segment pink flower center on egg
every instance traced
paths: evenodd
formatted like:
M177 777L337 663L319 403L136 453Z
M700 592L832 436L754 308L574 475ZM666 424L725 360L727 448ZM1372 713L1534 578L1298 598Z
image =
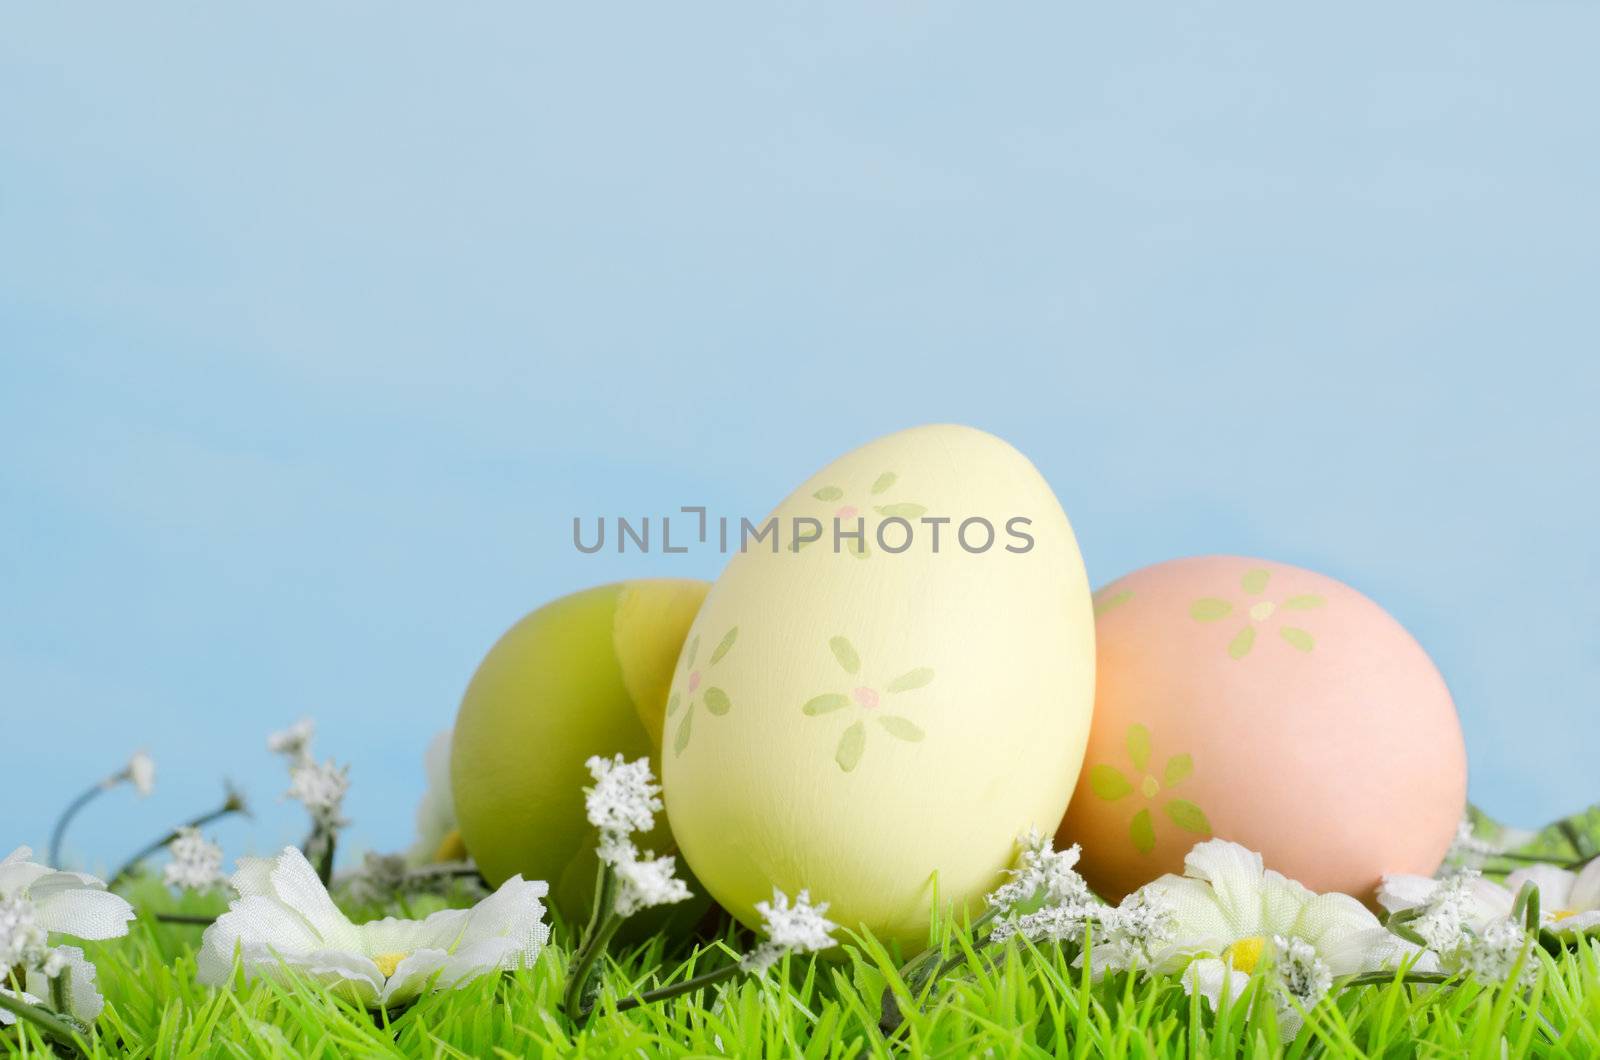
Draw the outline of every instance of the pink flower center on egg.
M699 686L701 679L701 673L698 671L693 671L690 675L688 681L688 689L691 694L696 691Z
M859 514L859 509L853 505L844 505L836 510L835 517L842 520L853 519Z
M861 707L869 709L876 708L879 703L879 694L874 690L865 686L861 686L854 689L852 693L855 700Z

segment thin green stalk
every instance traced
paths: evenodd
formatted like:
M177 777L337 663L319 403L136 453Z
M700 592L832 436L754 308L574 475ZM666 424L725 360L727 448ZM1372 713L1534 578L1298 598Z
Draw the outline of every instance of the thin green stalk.
M141 849L120 867L107 883L107 888L111 889L130 878L144 860L163 849L179 837L182 828L200 828L235 813L249 813L243 800L236 792L230 791L223 805L214 810L194 818Z
M161 912L154 915L157 922L181 925L208 926L216 922L217 917L213 916Z
M619 885L615 870L601 861L592 912L569 972L563 1003L564 1010L580 1025L589 1013L585 1005L589 985L598 971L598 962L624 920L615 913L615 900Z
M73 799L64 810L53 828L48 850L48 864L53 867L60 868L64 835L69 824L84 807L95 798L119 783L119 776L113 775L98 782Z
M740 964L735 963L675 984L619 999L614 1011L621 1012L688 993L730 979L742 970ZM581 1010L578 1017L580 1022L586 1021L595 1006L589 1005Z
M1385 985L1396 982L1411 984L1437 984L1449 982L1454 978L1454 974L1441 972L1407 972L1401 975L1391 971L1379 971L1354 975L1338 981L1337 986L1341 988L1358 986Z
M0 991L0 1008L39 1027L48 1036L59 1043L86 1053L87 1045L78 1031L55 1014L4 993Z

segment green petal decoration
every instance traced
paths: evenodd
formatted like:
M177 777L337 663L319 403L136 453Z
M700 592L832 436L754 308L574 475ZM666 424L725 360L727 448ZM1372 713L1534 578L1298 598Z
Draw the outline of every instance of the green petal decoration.
M1130 837L1136 849L1142 854L1147 854L1154 849L1156 841L1152 818L1148 809L1141 809L1133 818L1130 824Z
M1197 621L1206 622L1219 620L1232 612L1233 606L1230 602L1216 598L1204 598L1194 602L1190 609L1190 617Z
M821 488L814 492L812 496L817 500L827 502L838 500L843 496L843 490L836 486L829 485Z
M1323 597L1313 594L1293 596L1286 600L1283 605L1286 609L1297 610L1309 610L1322 607L1326 602Z
M882 715L877 719L884 729L892 736L903 741L914 742L921 741L924 737L924 731L918 726L907 718L893 715Z
M912 670L892 680L886 687L886 693L897 693L912 690L926 686L931 682L934 676L934 671L930 668L923 667Z
M693 704L691 704L687 713L678 728L674 744L675 754L681 754L688 744L691 733L691 724L694 712Z
M891 471L886 471L877 478L870 489L871 494L875 496L881 494L893 486L897 479L897 474Z
M860 721L856 721L846 729L839 739L835 755L836 762L844 772L851 772L859 762L863 752L865 743L865 725Z
M1095 600L1093 613L1095 617L1099 617L1111 611L1125 603L1133 597L1133 591L1125 589L1102 600Z
M710 713L719 717L727 714L731 708L731 702L725 691L717 687L710 687L705 690L703 697L706 707Z
M1237 660L1244 658L1252 649L1256 636L1256 632L1254 626L1246 626L1229 642L1228 649L1228 655Z
M843 694L824 694L815 697L805 703L802 709L805 715L814 716L830 713L843 708L849 704L849 698Z
M673 692L669 697L666 707L666 715L670 716L676 712L680 705L680 697L677 692Z
M714 665L724 657L735 643L739 631L737 625L728 631L711 654L708 665Z
M1315 645L1314 637L1305 630L1293 627L1281 627L1279 631L1281 637L1293 647L1303 652L1311 652Z
M834 655L843 669L850 674L858 674L860 667L860 659L852 644L844 636L835 636L828 642Z
M1181 799L1171 799L1164 807L1166 813L1173 823L1186 832L1197 835L1211 835L1211 829L1208 819L1201 809L1195 803Z
M1270 579L1270 572L1265 569L1254 569L1245 573L1241 580L1241 585L1246 592L1252 594L1259 594L1265 589Z
M1163 782L1168 787L1175 785L1192 774L1193 770L1193 764L1191 755L1185 753L1171 756L1164 765Z
M917 519L926 513L927 507L912 503L894 503L875 507L875 511L886 518L897 517L908 519Z
M693 668L697 654L700 638L698 634L690 641L685 663L685 669Z
M1092 791L1100 798L1111 801L1125 797L1133 790L1131 783L1116 767L1102 764L1092 767L1089 778Z
M1126 746L1130 757L1136 769L1143 770L1149 758L1150 748L1150 735L1148 730L1145 726L1138 724L1129 725L1126 735Z

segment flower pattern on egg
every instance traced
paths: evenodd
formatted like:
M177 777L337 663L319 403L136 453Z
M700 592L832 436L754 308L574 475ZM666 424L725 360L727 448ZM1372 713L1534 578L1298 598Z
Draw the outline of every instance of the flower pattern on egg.
M670 719L683 707L684 713L677 726L673 744L675 754L680 756L690 741L697 705L703 705L709 714L721 717L732 709L732 700L722 688L711 685L702 686L708 679L707 675L732 649L737 639L739 626L732 626L711 653L705 671L695 668L700 642L698 633L691 641L680 663L681 692L675 687L666 704L666 715Z
M1245 622L1228 643L1227 652L1232 659L1241 660L1251 653L1256 644L1258 628L1263 628L1275 618L1282 619L1284 612L1307 611L1321 608L1326 602L1323 597L1313 594L1293 595L1279 602L1266 598L1264 594L1271 580L1271 572L1263 568L1254 568L1244 573L1240 585L1247 597L1237 605L1233 601L1219 597L1204 597L1194 601L1189 608L1190 617L1196 622L1209 623L1220 621L1242 611ZM1316 641L1312 634L1303 628L1279 622L1275 627L1279 637L1292 648L1307 653L1314 650Z
M1110 803L1131 797L1144 803L1129 819L1129 836L1135 849L1142 855L1150 853L1156 845L1156 818L1152 808L1158 808L1173 825L1189 835L1204 837L1212 834L1208 818L1198 805L1189 800L1175 797L1161 798L1164 793L1177 787L1193 773L1194 766L1192 754L1176 753L1166 759L1159 778L1147 769L1151 761L1151 735L1145 726L1136 723L1129 726L1125 735L1125 748L1132 766L1132 778L1114 765L1103 763L1091 767L1089 777L1091 792Z
M826 484L814 491L811 495L815 500L837 506L820 519L824 524L823 535L817 541L829 540L835 518L839 521L842 529L848 530L850 523L863 515L863 503L883 518L900 517L908 520L920 518L928 509L923 505L906 502L874 504L867 499L860 504L852 503L850 494L838 485ZM884 471L877 476L867 490L868 498L875 498L885 494L897 484L899 476L895 471ZM863 523L864 535L862 540L849 539L844 548L856 558L865 559L872 553L864 538L874 529ZM793 545L794 552L817 542L807 541Z
M864 679L860 654L844 635L830 638L829 649L846 676L859 682L847 690L822 693L808 700L801 709L808 716L821 716L847 710L853 713L853 719L841 734L835 749L834 760L841 770L848 773L855 769L865 750L869 721L876 723L892 738L907 742L919 742L926 736L923 730L909 718L880 710L885 698L898 696L927 686L934 679L934 671L927 667L918 667L901 674L881 686Z

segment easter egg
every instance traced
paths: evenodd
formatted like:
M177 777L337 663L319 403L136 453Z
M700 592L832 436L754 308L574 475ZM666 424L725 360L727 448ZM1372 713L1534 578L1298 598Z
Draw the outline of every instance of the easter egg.
M584 763L592 755L651 756L659 777L660 737L668 689L685 636L710 585L702 581L661 579L606 585L559 598L527 615L502 636L479 665L462 698L451 747L450 775L461 839L489 883L495 886L513 874L549 882L552 902L570 919L586 916L596 873L595 832L586 819L583 788L593 783ZM667 854L673 843L663 815L658 815L656 832L640 839L641 847Z
M1075 536L1053 493L1031 463L1007 443L973 428L945 425L914 428L878 439L838 459L804 482L759 527L777 535L754 543L738 534L731 558L691 628L668 701L663 766L666 807L682 854L714 898L746 924L760 925L755 903L806 889L839 925L915 946L925 941L934 902L968 910L1001 880L1022 830L1053 830L1072 790L1090 723L1094 665L1092 604Z
M1093 728L1083 769L1058 839L1082 844L1081 872L1102 896L1114 901L1165 872L1182 872L1184 855L1196 842L1215 835L1261 852L1267 866L1318 891L1340 891L1370 901L1382 873L1433 874L1451 843L1466 802L1466 756L1459 722L1446 684L1418 642L1377 604L1346 584L1304 569L1258 559L1210 555L1160 563L1129 574L1097 592L1097 688Z

